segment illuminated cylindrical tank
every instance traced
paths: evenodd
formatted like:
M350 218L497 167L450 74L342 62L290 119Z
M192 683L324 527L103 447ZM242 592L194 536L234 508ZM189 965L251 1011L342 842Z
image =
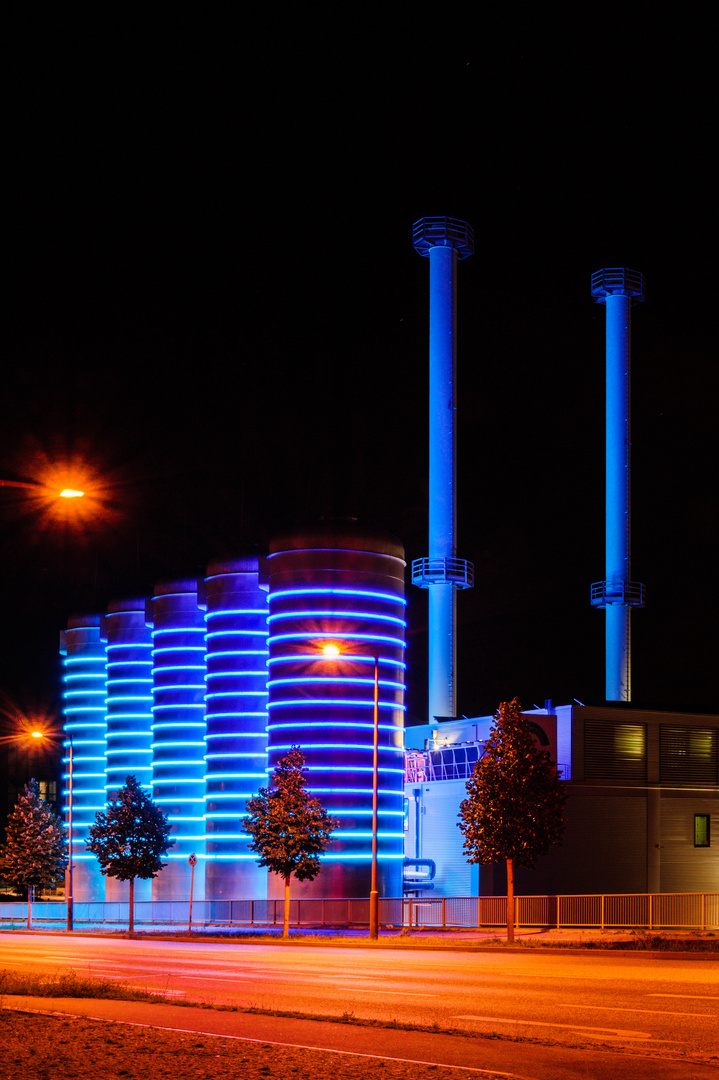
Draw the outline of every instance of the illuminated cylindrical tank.
M210 563L206 580L207 661L206 725L206 898L264 898L267 890L267 871L257 865L258 856L247 849L250 837L238 828L246 812L246 803L267 781L267 589L260 586L259 561L256 555Z
M106 788L108 800L114 797L130 775L134 775L150 795L152 788L152 726L153 680L152 637L150 629L146 624L145 602L145 598L113 601L109 605L105 622L107 634L107 743ZM106 899L110 901L128 901L129 884L107 876L106 883ZM151 879L135 881L135 901L151 899Z
M196 579L159 582L155 587L152 602L153 669L152 780L154 801L169 815L174 843L167 855L168 864L153 881L152 900L184 900L190 897L191 871L187 858L194 852L198 860L194 877L194 897L204 899L205 838L204 817L205 771L205 631L204 612L198 607Z
M474 250L474 231L466 222L446 217L422 218L413 225L413 244L418 253L428 258L430 272L429 321L429 557L413 560L412 581L416 586L428 589L428 718L456 716L457 710L456 623L456 590L473 587L474 567L468 560L457 558L456 545L456 272L457 260L467 258Z
M106 749L106 651L100 615L70 616L66 631L61 633L61 651L64 655L64 717L65 747L63 780L64 788L63 806L65 821L69 823L69 783L70 749L72 741L72 813L73 895L75 902L105 900L105 881L95 857L87 852L85 843L90 825L94 824L96 812L104 810L106 803L105 781Z
M606 415L605 580L591 585L591 604L606 608L606 700L631 701L631 607L644 607L644 586L631 580L630 391L631 344L631 306L644 300L644 279L641 273L623 268L609 268L593 273L591 281L592 297L606 307Z
M271 544L269 558L269 700L268 749L270 770L291 747L299 744L307 761L308 789L341 824L323 860L323 871L313 883L292 882L293 896L362 897L370 895L373 774L374 660L379 664L378 791L378 884L380 896L401 896L403 856L403 776L405 651L404 547L392 536L347 521L277 536ZM281 896L282 883L270 874L267 895ZM340 655L330 660L321 651L326 644L336 645Z

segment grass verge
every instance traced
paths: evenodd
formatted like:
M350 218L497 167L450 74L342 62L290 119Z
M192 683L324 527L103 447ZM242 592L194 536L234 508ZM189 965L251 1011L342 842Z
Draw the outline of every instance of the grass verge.
M151 1001L164 1000L161 995L154 994L127 986L123 982L95 977L82 977L72 970L51 974L38 974L4 970L0 974L0 995L10 995L40 997L96 998L137 1001Z

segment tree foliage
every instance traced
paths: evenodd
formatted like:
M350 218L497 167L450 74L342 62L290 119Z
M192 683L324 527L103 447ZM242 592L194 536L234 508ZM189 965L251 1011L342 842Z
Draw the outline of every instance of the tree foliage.
M464 835L464 849L470 862L487 864L511 859L516 865L533 868L538 857L546 854L553 845L560 844L565 827L563 813L567 794L547 751L539 751L535 746L526 720L522 715L520 702L516 699L500 704L483 754L467 784L468 798L460 804L459 827Z
M97 858L103 875L133 882L135 878L145 879L154 878L165 864L160 861L174 841L168 839L171 827L165 814L143 790L134 775L128 775L123 788L118 791L117 797L109 802L105 812L97 811L94 825L90 827L87 847Z
M0 873L6 881L18 887L31 888L41 886L52 886L62 879L68 859L68 846L62 821L41 797L38 782L32 778L26 785L8 819L5 844L0 849Z
M248 848L260 856L257 864L267 867L288 883L293 874L298 880L312 880L320 873L321 867L319 857L329 846L332 831L339 826L339 821L330 817L317 798L310 796L305 788L307 780L304 770L305 759L299 747L293 747L277 764L271 776L269 787L261 788L258 794L247 801L248 816L241 826L252 838Z

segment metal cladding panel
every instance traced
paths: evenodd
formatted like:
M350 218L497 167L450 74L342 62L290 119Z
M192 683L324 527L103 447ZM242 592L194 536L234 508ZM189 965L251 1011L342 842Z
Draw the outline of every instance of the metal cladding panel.
M459 828L459 805L467 796L466 782L451 780L421 786L421 858L432 859L436 862L436 875L433 881L434 889L427 895L446 896L467 896L471 893L472 870L465 854L463 844L464 838ZM408 851L408 857L413 857L412 852Z
M385 895L401 895L403 848L403 751L405 666L404 563L402 546L392 537L343 525L338 529L282 537L273 543L268 561L270 586L269 598L268 765L270 769L292 746L299 745L307 759L308 789L341 824L324 859L327 870L312 886L317 895L325 894L331 877L333 895L358 895L369 890L371 857L374 685L375 655L379 672L378 847L380 886ZM324 645L335 644L341 653L330 659L321 652Z
M89 826L94 824L96 812L105 808L106 723L106 648L101 636L101 618L97 615L70 618L65 636L63 726L66 735L63 780L65 786L63 804L65 819L69 819L69 788L70 740L72 740L72 800L73 820L72 839L73 863L82 867L74 882L76 899L96 899L104 896L104 884L94 857L87 852L85 845Z
M225 896L259 898L266 895L267 872L257 866L257 855L248 850L249 836L238 829L246 810L246 803L267 781L267 598L259 583L257 558L246 558L209 566L206 581L207 623L206 724L206 895L213 899Z
M150 790L152 779L152 725L153 681L152 634L145 621L145 598L136 600L122 601L109 604L105 622L107 631L107 740L106 789L108 798L112 798L124 784L128 775L134 775L146 789Z
M515 867L515 890L518 895L599 893L645 892L647 887L647 802L643 792L638 791L636 796L612 795L585 795L572 789L566 808L567 830L563 836L561 846L553 847L547 855L538 859L534 870Z
M195 886L200 896L204 887L205 830L204 825L205 769L205 632L204 613L198 608L196 582L184 580L157 584L152 602L153 626L153 760L153 799L168 814L175 843L166 856L171 863L153 883L153 899L175 898L182 899L189 895L190 870L186 860L194 852L200 859L195 874Z
M712 834L710 847L694 847L694 814L710 814L713 831L719 832L719 792L715 793L697 791L687 795L661 798L661 892L719 892L719 858L717 854L717 842Z

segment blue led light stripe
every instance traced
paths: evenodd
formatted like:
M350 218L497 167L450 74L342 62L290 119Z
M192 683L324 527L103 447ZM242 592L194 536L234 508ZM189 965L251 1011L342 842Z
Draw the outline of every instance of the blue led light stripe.
M376 592L362 589L348 589L328 587L296 588L295 589L273 590L272 595L272 601L289 596L310 595L349 596L359 596L364 598L381 600L400 604L406 607L407 599L397 594Z
M345 743L317 743L313 742L311 745L311 750L322 749L353 750L361 750L373 753L373 746L366 743L359 744ZM381 752L386 751L404 754L404 748L380 744L377 749ZM273 743L272 751L289 751L296 743L281 745ZM306 766L310 768L313 766Z
M208 661L221 657L234 656L268 656L269 652L265 649L261 650L256 649L248 650L214 650L213 648L212 652L208 652Z
M267 724L267 732L278 729L297 728L303 730L311 728L324 728L329 727L335 729L353 728L358 729L373 730L373 723L363 723L355 721L344 721L340 720L328 721L310 721L298 720L294 722ZM378 729L393 732L404 730L395 725L378 724Z
M152 731L171 728L176 730L179 728L201 728L204 732L206 725L204 722L199 722L183 721L185 722L162 723L152 724Z
M257 615L266 617L267 613L266 609L222 609L214 611L208 611L204 617L206 622L212 618L220 618L239 615Z
M403 639L385 635L367 634L355 634L337 633L326 630L316 630L312 631L299 631L292 633L268 636L268 641L271 646L280 641L293 641L311 640L316 641L329 638L337 641L368 642L381 642L392 645L394 647L404 649L406 645ZM317 660L321 659L321 654L317 653L313 658Z
M374 686L374 680L342 675L338 677L314 676L299 676L295 678L272 679L268 680L267 687L282 685L313 684L329 685L345 684L368 686ZM404 683L380 679L379 686L393 689L404 690Z
M372 786L365 788L341 787L328 787L308 786L306 790L314 794L355 794L372 797ZM403 790L389 789L378 788L378 795L383 795L404 798L404 794Z
M183 701L173 705L153 705L151 712L158 713L169 708L172 710L185 710L185 708L201 708L204 712L204 703L200 704L190 701ZM195 690L199 688L194 686L191 689Z
M406 628L406 620L393 616L368 612L346 611L337 612L333 611L318 611L284 611L269 615L267 622L271 623L278 620L295 619L300 620L308 618L334 619L340 621L347 619L355 619L391 622ZM321 633L314 636L322 636Z
M222 691L207 693L205 696L208 701L219 699L232 698L259 697L267 697L267 691L252 691L244 689L229 691Z
M182 652L201 652L204 654L206 651L205 646L176 645L178 646L170 646L152 649L152 655Z
M326 663L331 662L325 657L312 652L299 652L271 657L268 661L268 666L280 663L304 664L311 663ZM346 654L342 659L351 660L352 663L365 663L374 665L374 656L356 653ZM379 660L380 669L384 666L391 666L406 671L407 664L401 661L381 656ZM332 640L337 640L336 635L332 635ZM334 658L335 663L340 658Z
M329 698L325 699L319 698L307 698L305 699L291 699L282 701L268 702L268 709L281 707L318 706L325 706L329 705L351 707L374 708L374 702L370 700L339 699ZM394 710L406 711L406 705L379 700L378 708L388 708Z
M220 739L229 739L248 738L255 739L266 738L266 732L250 732L234 731L236 732L212 733L208 733L205 737L205 741Z
M205 754L205 761L216 760L233 760L237 758L247 759L245 758L267 757L268 753L265 751L259 751L253 752L233 752L230 754Z

